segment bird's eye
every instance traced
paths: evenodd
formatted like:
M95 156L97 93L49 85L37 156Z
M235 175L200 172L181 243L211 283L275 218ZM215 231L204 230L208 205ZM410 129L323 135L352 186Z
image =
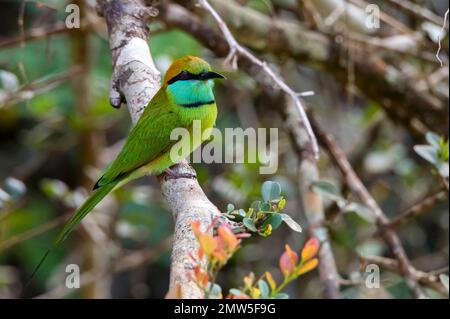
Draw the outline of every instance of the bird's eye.
M179 80L187 80L191 78L191 74L186 71L183 71L179 74L178 79Z

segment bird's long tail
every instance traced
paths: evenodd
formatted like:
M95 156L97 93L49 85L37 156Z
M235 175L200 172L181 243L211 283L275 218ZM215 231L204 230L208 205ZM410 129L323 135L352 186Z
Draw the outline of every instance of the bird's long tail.
M25 286L27 287L50 253L54 249L64 241L77 225L108 193L110 193L119 182L120 181L114 181L99 188L94 191L90 197L86 199L82 206L77 210L66 224L58 235L49 249L48 249L39 262L32 273Z

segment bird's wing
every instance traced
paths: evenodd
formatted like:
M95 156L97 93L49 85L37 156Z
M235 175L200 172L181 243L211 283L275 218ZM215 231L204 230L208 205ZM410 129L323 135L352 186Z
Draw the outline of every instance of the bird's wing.
M179 116L163 105L150 102L146 109L137 123L128 136L121 151L116 159L105 172L101 179L97 182L96 187L97 188L121 178L125 177L138 168L150 162L162 154L166 153L177 141L175 140L170 140L170 135L173 129L182 126Z

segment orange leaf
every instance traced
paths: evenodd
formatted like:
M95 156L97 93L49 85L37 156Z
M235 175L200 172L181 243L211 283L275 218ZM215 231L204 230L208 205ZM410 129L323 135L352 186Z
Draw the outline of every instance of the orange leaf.
M300 266L297 270L297 275L301 275L306 273L312 270L317 266L319 262L317 258L315 258L308 261L304 264Z
M320 242L317 238L313 237L307 241L301 253L301 258L302 262L309 260L317 255L320 246Z
M271 289L274 290L276 287L276 283L272 276L270 272L266 272L265 275Z
M289 245L285 245L285 251L280 258L279 263L279 265L280 269L284 276L288 275L292 273L298 261L298 255L294 252L292 250Z
M196 220L191 222L191 226L194 233L197 238L201 235L200 225L200 221L198 220Z
M201 260L202 258L203 260L204 254L202 247L199 247L198 250L197 254L199 259Z
M212 236L206 233L207 234L200 234L199 238L198 238L200 246L205 254L208 256L209 256L213 253L217 246L216 242Z
M233 250L239 245L239 241L236 236L233 232L230 226L226 225L227 224L222 224L218 229L218 233L219 237L223 240L224 243L227 248L228 249L232 251Z
M207 284L209 280L208 274L199 266L197 264L194 269L194 274L197 281L202 287L206 287Z

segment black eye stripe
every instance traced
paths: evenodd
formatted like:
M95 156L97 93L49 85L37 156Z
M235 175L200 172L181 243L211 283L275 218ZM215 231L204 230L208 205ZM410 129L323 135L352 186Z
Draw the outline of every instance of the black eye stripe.
M178 81L196 79L198 79L200 75L196 75L188 72L187 71L183 71L171 79L167 82L169 85L174 83Z

